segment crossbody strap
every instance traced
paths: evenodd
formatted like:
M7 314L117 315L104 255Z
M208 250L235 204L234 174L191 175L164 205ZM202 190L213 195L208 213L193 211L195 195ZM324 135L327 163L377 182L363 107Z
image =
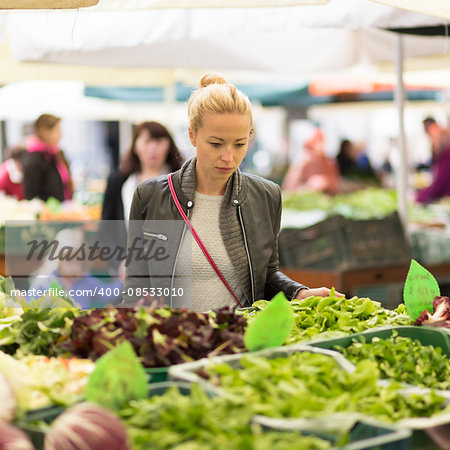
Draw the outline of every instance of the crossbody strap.
M237 297L220 271L212 258L192 225L182 208L176 194L173 184L172 178L172 174L168 174L168 181L171 194L177 208L180 214L187 225L199 246L206 258L221 280L230 293L234 298L241 308L242 305Z

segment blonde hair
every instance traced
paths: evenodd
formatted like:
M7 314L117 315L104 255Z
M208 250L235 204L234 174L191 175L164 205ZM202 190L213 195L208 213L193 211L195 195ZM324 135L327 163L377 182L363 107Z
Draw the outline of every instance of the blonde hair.
M201 127L204 114L209 113L237 113L249 116L251 122L250 137L254 136L254 128L251 105L250 101L247 96L233 85L229 83L222 75L208 73L201 78L200 83L200 88L194 91L191 95L188 102L188 114L190 127L193 133L197 134L198 129Z

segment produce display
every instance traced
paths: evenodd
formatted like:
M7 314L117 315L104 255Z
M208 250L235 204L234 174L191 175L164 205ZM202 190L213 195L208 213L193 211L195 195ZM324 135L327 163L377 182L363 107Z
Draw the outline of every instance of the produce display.
M293 344L313 339L326 339L345 336L349 334L361 332L370 328L391 325L412 325L413 321L407 314L403 304L393 311L383 308L379 302L373 301L368 298L354 298L337 297L333 289L328 297L322 297L312 296L302 300L295 300L291 301L295 316L295 326L286 342L287 345ZM244 316L250 319L270 303L265 300L259 300L252 305L253 310L244 312Z
M381 218L386 217L397 210L397 194L396 190L373 187L369 187L350 193L339 194L333 197L327 195L322 193L309 191L293 192L283 192L283 209L290 209L304 211L317 209L325 211L329 215L339 214L349 219L362 220ZM441 215L434 210L433 206L427 207L411 203L408 206L408 217L410 221L420 223L430 221Z
M22 221L35 220L43 209L44 203L41 199L25 200L20 201L11 196L8 196L3 193L0 193L0 226L4 226L7 221Z
M191 394L187 396L181 394L176 387L171 388L163 395L132 402L121 410L120 416L126 425L128 433L135 448L174 449L209 449L213 450L229 448L239 449L284 450L305 450L326 449L332 447L328 441L312 436L303 436L297 432L264 432L256 425L248 425L253 414L252 405L222 397L210 397L197 385L192 385Z
M198 313L191 311L163 309L108 308L89 311L88 313L73 320L68 336L59 343L57 351L83 358L95 360L124 339L128 339L145 367L162 367L202 358L208 355L231 353L237 353L244 350L243 336L246 320L242 316L235 314L231 308L226 307L214 311L214 314Z
M88 360L49 358L38 356L28 356L18 360L0 351L0 373L11 387L17 403L15 410L15 417L21 417L25 412L54 405L70 405L78 401L82 398L89 374L93 371L95 364Z
M373 338L371 342L365 342L362 336L347 347L333 347L355 364L363 360L374 361L377 365L381 378L394 380L422 387L450 390L450 361L447 356L443 355L440 347L436 348L430 345L422 345L420 341L406 337L398 336L397 332L393 332L392 337L388 339Z
M54 198L49 198L42 208L39 214L39 220L52 220L56 221L71 220L75 221L79 220L83 221L88 220L101 220L101 214L102 204L100 203L92 205L85 205L75 201L66 201L62 203Z
M304 211L312 209L319 209L325 211L330 215L335 214L340 214L348 218L360 220L385 217L397 210L397 195L395 190L385 189L373 187L369 187L352 193L339 194L332 197L322 193L305 191L299 192L283 192L283 209L292 209Z
M21 356L30 354L52 356L76 357L96 360L123 340L130 340L144 367L162 367L202 358L206 356L241 352L245 350L243 339L246 320L242 315L235 314L233 309L227 307L216 310L210 314L182 310L133 308L108 308L84 311L67 308L41 309L27 309L22 316L22 320L0 331L0 349L10 354Z
M73 450L71 438L75 433L87 450L100 448L135 449L151 448L188 450L207 449L326 449L337 444L319 436L303 434L297 431L267 431L254 421L255 417L320 419L335 414L359 415L387 423L393 423L412 418L446 418L450 411L450 397L445 397L433 389L450 390L450 361L440 350L394 334L391 339L372 338L371 342L359 341L337 350L357 368L353 370L329 355L307 351L297 352L288 357L263 357L246 352L244 337L247 327L269 304L275 307L276 303L260 299L250 308L239 311L227 307L204 313L164 308L112 308L81 310L74 308L71 299L50 296L30 301L11 296L12 280L1 277L0 285L0 431L26 448L41 450L44 442L30 441L15 427L23 427L26 420L43 407L61 406L47 424L41 421L31 423L45 436L45 449ZM294 326L284 345L313 342L350 335L378 327L412 325L414 321L407 313L403 304L392 312L371 299L338 297L332 289L328 297L311 297L286 303L291 319L294 312ZM219 355L236 354L240 365L224 363L205 364L199 374L227 395L216 395L203 390L202 384L192 385L189 393L179 391L174 387L148 398L129 396L125 400L112 397L118 406L115 412L108 411L107 398L115 395L112 386L125 388L125 378L120 379L124 358L118 360L94 382L91 373L99 372L103 361L94 362L124 342L142 374L142 393L146 395L147 376L140 365L149 368L166 368L173 365ZM450 302L447 297L435 297L432 314L426 310L415 323L447 327ZM406 389L404 383L429 389L423 391ZM341 446L349 436L343 428L339 437ZM103 386L107 396L90 396L90 392L104 392L97 387ZM86 398L99 404L81 403ZM385 384L379 383L382 378L390 380ZM105 373L115 374L110 380Z
M375 362L367 360L357 363L355 372L348 372L339 367L331 356L306 352L301 352L288 357L269 359L251 355L244 355L241 360L241 367L234 368L226 363L205 366L204 370L211 381L249 406L254 413L271 417L290 418L318 418L340 412L358 412L385 422L396 422L402 419L417 417L430 417L434 415L450 413L450 406L448 400L431 390L427 393L402 393L397 383L384 388L378 385L379 372Z
M130 448L128 436L125 428L117 416L108 410L98 405L85 403L81 403L72 407L58 417L53 423L46 435L45 440L45 450L94 449L127 450Z
M57 307L55 308L33 308L25 309L20 321L14 323L10 326L0 331L0 350L9 354L17 354L17 356L34 355L54 356L59 354L57 343L61 338L65 329L70 328L71 322L79 312L79 310L68 308Z

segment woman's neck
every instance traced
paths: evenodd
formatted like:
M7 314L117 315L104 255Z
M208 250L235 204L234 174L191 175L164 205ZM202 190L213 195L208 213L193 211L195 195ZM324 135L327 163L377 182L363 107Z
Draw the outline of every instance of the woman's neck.
M220 196L224 195L226 187L227 181L210 179L205 178L200 174L196 171L196 179L197 181L196 186L196 190L198 193L213 196Z
M161 171L155 168L144 168L140 171L139 176L141 180L144 180L156 177L160 175Z

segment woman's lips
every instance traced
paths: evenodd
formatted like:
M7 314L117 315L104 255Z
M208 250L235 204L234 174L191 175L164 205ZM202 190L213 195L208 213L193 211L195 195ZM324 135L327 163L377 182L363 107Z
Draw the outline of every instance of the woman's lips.
M232 171L233 169L234 168L218 167L217 168L218 170L223 173L228 173Z

